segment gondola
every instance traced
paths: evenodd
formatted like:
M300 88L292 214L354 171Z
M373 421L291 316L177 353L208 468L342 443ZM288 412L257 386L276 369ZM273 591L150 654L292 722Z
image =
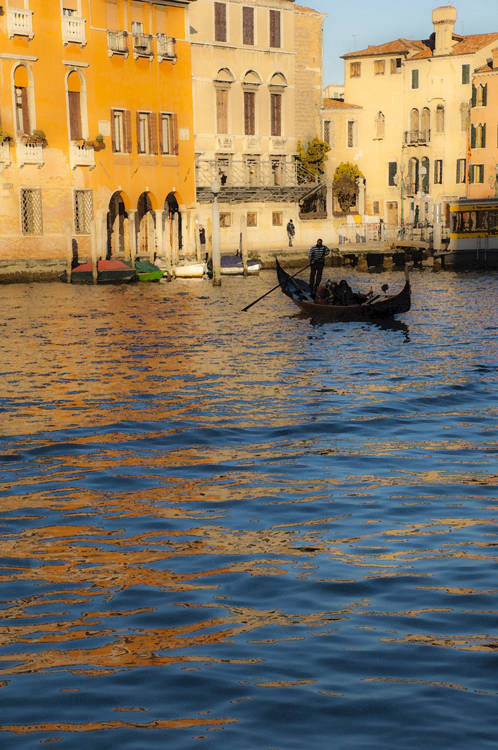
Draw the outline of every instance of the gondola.
M364 295L358 295L359 299L364 299L358 303L344 306L332 304L317 303L312 296L309 284L303 280L292 277L281 267L277 259L276 266L278 281L282 292L292 300L303 312L314 320L325 321L362 320L385 318L409 311L411 304L411 297L410 282L405 268L405 275L406 279L405 284L401 291L395 295L379 295L371 297Z

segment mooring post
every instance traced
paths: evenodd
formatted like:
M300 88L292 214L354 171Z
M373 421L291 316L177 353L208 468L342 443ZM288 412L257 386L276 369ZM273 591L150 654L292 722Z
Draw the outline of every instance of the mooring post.
M67 283L71 283L72 277L72 262L73 258L72 237L72 228L70 222L66 222L66 237L67 259L67 269L66 273L67 279Z
M212 244L213 286L221 286L221 267L220 244L220 218L218 196L221 186L219 181L215 180L212 186L213 197L212 212Z
M98 279L97 251L96 221L92 218L90 226L90 239L91 251L92 271L92 275L93 283L96 284Z

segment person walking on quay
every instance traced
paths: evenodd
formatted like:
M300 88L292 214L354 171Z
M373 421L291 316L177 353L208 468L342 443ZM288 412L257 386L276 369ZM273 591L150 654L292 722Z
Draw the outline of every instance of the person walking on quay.
M287 230L288 239L289 243L289 247L293 247L293 240L295 233L295 226L293 222L292 218L291 218L288 223L286 228Z
M323 244L322 238L319 238L314 246L311 247L309 253L309 259L311 267L309 284L313 298L315 298L318 288L320 284L323 272L325 257L331 252L329 248Z

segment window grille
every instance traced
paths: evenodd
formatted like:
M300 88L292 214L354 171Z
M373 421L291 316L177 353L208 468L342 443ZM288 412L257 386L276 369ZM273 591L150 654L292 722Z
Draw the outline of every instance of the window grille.
M20 202L22 234L27 235L37 235L43 233L42 210L42 206L41 189L34 189L21 189Z
M76 234L90 234L90 228L93 217L93 195L91 190L74 190L74 226Z

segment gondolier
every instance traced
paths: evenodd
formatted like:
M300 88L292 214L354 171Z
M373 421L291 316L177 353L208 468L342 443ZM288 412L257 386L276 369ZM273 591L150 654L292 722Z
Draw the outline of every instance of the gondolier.
M313 298L316 296L316 293L321 281L324 266L325 258L331 251L327 246L323 245L323 241L320 237L314 246L311 247L309 253L309 258L311 267L309 284Z

